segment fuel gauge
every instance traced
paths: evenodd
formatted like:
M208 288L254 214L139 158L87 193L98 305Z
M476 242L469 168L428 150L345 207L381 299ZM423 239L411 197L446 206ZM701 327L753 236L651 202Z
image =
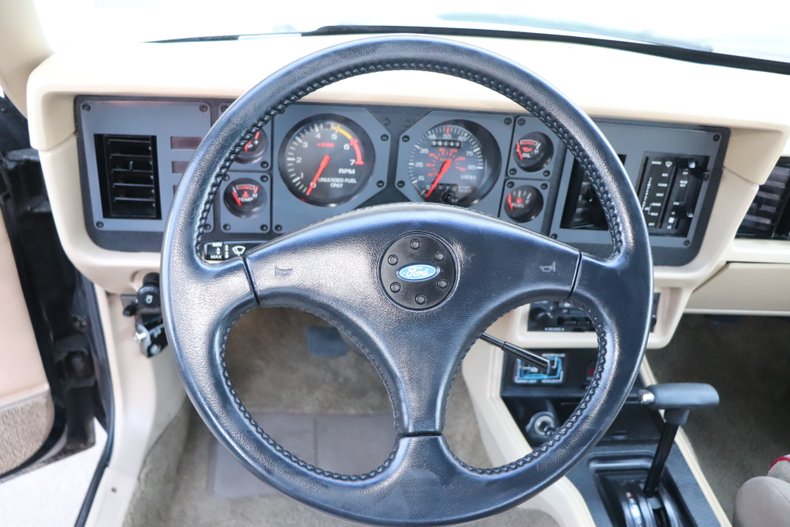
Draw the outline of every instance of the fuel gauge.
M505 202L505 211L510 218L515 221L521 223L533 220L539 215L542 210L544 203L543 197L540 191L531 185L522 185L512 190L507 194Z
M225 204L229 211L238 217L247 218L251 217L260 212L264 207L266 203L266 193L261 184L254 180L247 178L242 178L231 182L227 187L224 193L224 198Z
M263 158L267 148L267 135L262 131L258 130L253 135L244 145L237 155L236 160L238 163L249 164L260 162Z

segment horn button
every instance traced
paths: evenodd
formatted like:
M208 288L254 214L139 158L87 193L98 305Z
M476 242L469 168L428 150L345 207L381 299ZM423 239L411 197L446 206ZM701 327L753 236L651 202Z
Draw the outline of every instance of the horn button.
M437 237L421 233L414 233L402 237L391 244L384 254L380 263L380 278L382 287L389 298L402 307L414 310L424 310L434 307L444 301L453 289L456 279L456 268L455 259L448 245Z

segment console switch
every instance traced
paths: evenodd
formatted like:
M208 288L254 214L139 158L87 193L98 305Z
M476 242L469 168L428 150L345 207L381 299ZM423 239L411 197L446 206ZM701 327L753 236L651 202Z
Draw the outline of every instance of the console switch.
M705 156L690 157L661 154L655 154L646 156L639 191L639 196L644 218L650 234L660 234L678 236L687 236L703 182L710 175L706 170L709 158Z
M517 359L515 363L513 383L520 384L534 385L561 384L565 381L565 371L566 357L565 353L541 353L540 355L549 361L548 367L544 370L532 365L521 359Z
M678 166L677 172L667 206L667 210L662 221L661 228L663 233L684 236L688 233L691 222L694 217L694 212L704 177L704 173L698 173L698 162L693 159L686 159L684 163Z
M671 188L675 171L676 158L667 156L652 156L646 158L640 193L640 200L645 221L649 230L660 229L662 217L667 199Z

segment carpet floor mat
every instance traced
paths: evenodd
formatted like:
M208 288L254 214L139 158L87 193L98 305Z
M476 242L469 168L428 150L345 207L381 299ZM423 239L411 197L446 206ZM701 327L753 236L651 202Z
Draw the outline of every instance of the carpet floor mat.
M389 454L394 444L392 409L383 383L368 360L355 350L347 351L321 320L294 310L257 309L242 317L230 332L226 356L230 377L246 408L273 438L308 461L337 472L360 473L379 466ZM147 458L126 522L125 527L148 527L152 525L187 526L342 527L356 525L321 513L286 497L250 475L210 433L189 405L158 439ZM448 400L444 436L456 456L473 466L490 467L463 376L457 375ZM480 527L557 527L554 518L540 511L522 507L468 525Z
M685 428L707 478L724 509L731 517L735 495L739 487L751 477L765 475L772 460L790 451L790 323L786 318L757 317L712 317L685 315L674 337L666 348L648 351L647 358L659 382L704 382L713 385L719 391L721 403L717 408L692 412Z

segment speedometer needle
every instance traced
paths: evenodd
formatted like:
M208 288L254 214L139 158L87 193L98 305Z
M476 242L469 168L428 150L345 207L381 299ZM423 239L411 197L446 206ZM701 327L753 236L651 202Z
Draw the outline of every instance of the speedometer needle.
M315 175L312 180L307 190L306 195L309 196L316 186L319 179L321 175L326 168L330 161L330 155L324 155Z
M443 162L433 182L425 196L426 199L429 198L438 185L440 181L450 167L452 161L448 159Z

